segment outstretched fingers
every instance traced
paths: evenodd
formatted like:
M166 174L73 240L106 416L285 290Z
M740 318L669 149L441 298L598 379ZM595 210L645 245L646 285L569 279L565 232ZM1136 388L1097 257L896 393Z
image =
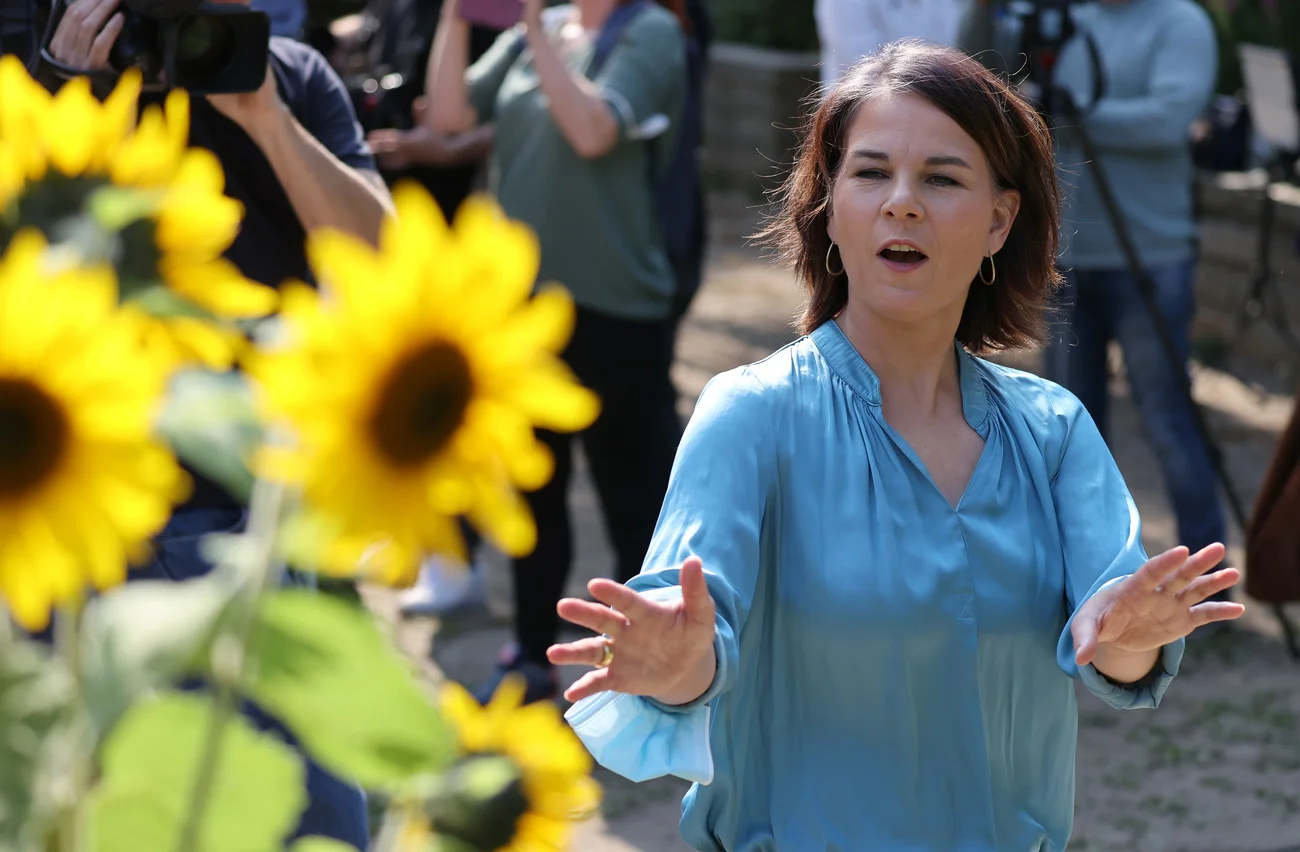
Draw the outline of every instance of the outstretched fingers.
M1162 583L1161 591L1179 594L1185 590L1191 583L1222 562L1226 553L1226 548L1220 543L1214 543L1189 556L1185 563L1174 570Z
M1241 603L1212 601L1193 606L1190 611L1193 624L1197 627L1214 622L1234 620L1241 617L1245 611L1245 607Z
M590 696L615 689L611 677L611 669L596 669L585 674L571 685L564 693L564 698L573 704Z
M621 583L603 578L597 578L588 583L588 591L596 600L625 615L632 623L647 612L647 605L638 592Z
M604 605L583 600L568 598L560 601L557 607L558 614L566 621L612 637L617 637L629 624L628 618L622 613Z
M1179 594L1180 599L1189 606L1193 606L1206 600L1214 595L1235 585L1240 580L1240 571L1235 568L1227 568L1205 575L1196 577L1185 586Z
M1135 587L1143 593L1157 592L1161 590L1163 585L1177 570L1185 565L1190 555L1187 547L1179 546L1170 549L1148 560L1132 577Z
M573 665L590 666L595 667L602 659L605 652L606 640L601 637L592 637L552 646L547 651L548 660L555 665L569 666Z

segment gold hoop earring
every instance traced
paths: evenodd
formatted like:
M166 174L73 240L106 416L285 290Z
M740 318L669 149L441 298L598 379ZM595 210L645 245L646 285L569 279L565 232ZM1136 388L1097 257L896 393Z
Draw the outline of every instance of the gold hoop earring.
M987 286L992 286L996 279L996 266L993 256L990 255L986 257L990 262L990 275L986 278L984 273L982 260L979 271L979 276L982 283Z
M837 277L844 274L845 270L844 269L843 263L841 263L841 269L837 272L831 268L831 252L835 249L835 244L833 241L828 248L824 264L827 272L833 277Z

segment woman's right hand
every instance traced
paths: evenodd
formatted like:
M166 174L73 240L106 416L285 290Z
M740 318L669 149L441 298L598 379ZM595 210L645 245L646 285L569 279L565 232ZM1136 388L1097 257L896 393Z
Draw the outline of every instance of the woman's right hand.
M552 646L547 655L553 664L596 666L602 658L608 641L614 653L611 664L587 673L565 692L565 699L574 702L606 690L651 697L669 704L685 704L703 694L712 681L717 666L714 653L715 607L705 582L701 560L693 556L684 562L680 571L681 599L658 603L622 584L606 579L593 579L587 587L598 603L576 599L562 599L557 609L563 619L605 635Z

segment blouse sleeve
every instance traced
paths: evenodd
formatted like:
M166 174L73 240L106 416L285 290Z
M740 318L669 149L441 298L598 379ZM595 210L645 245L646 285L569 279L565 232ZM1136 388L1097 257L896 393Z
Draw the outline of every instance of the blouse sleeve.
M1105 678L1093 665L1077 666L1071 625L1078 608L1104 586L1134 573L1148 560L1141 542L1141 524L1138 511L1120 472L1092 418L1078 401L1072 398L1062 456L1051 486L1064 553L1066 606L1070 616L1058 641L1057 662L1066 674L1080 679L1089 690L1115 709L1155 709L1179 668L1185 644L1182 639L1163 647L1155 676L1132 685L1118 685Z
M670 706L644 697L604 693L579 701L566 715L578 735L602 766L637 781L669 774L708 784L714 770L708 744L709 703L733 686L739 666L739 639L747 619L758 579L763 526L776 471L768 396L752 373L744 368L717 376L703 392L681 442L658 524L641 574L628 585L655 600L680 598L679 565L690 556L700 557L716 608L715 651L718 664L713 682L703 695L688 705Z

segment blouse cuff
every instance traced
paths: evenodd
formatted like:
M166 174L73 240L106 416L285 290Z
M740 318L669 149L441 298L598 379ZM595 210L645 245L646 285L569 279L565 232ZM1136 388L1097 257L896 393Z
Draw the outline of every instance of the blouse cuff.
M1061 633L1057 648L1059 666L1069 675L1076 675L1090 692L1115 709L1153 709L1157 707L1179 669L1186 641L1180 639L1163 647L1155 667L1152 672L1135 683L1117 684L1106 677L1092 665L1076 666L1074 644L1071 628L1073 615ZM1122 574L1105 582L1089 595L1089 600L1104 589L1132 575Z
M1157 707L1177 672L1184 652L1185 640L1180 639L1163 647L1155 669L1152 674L1135 683L1122 685L1112 682L1091 664L1079 667L1079 677L1088 690L1112 707L1119 710L1138 709L1153 709Z
M689 703L678 705L667 704L648 697L643 699L653 707L667 713L687 713L699 707L709 704L722 690L727 681L729 670L725 644L722 638L722 631L715 626L714 648L716 663L715 673L712 681L704 693ZM682 598L682 590L680 584L644 590L641 594L652 601L660 603L676 601Z

